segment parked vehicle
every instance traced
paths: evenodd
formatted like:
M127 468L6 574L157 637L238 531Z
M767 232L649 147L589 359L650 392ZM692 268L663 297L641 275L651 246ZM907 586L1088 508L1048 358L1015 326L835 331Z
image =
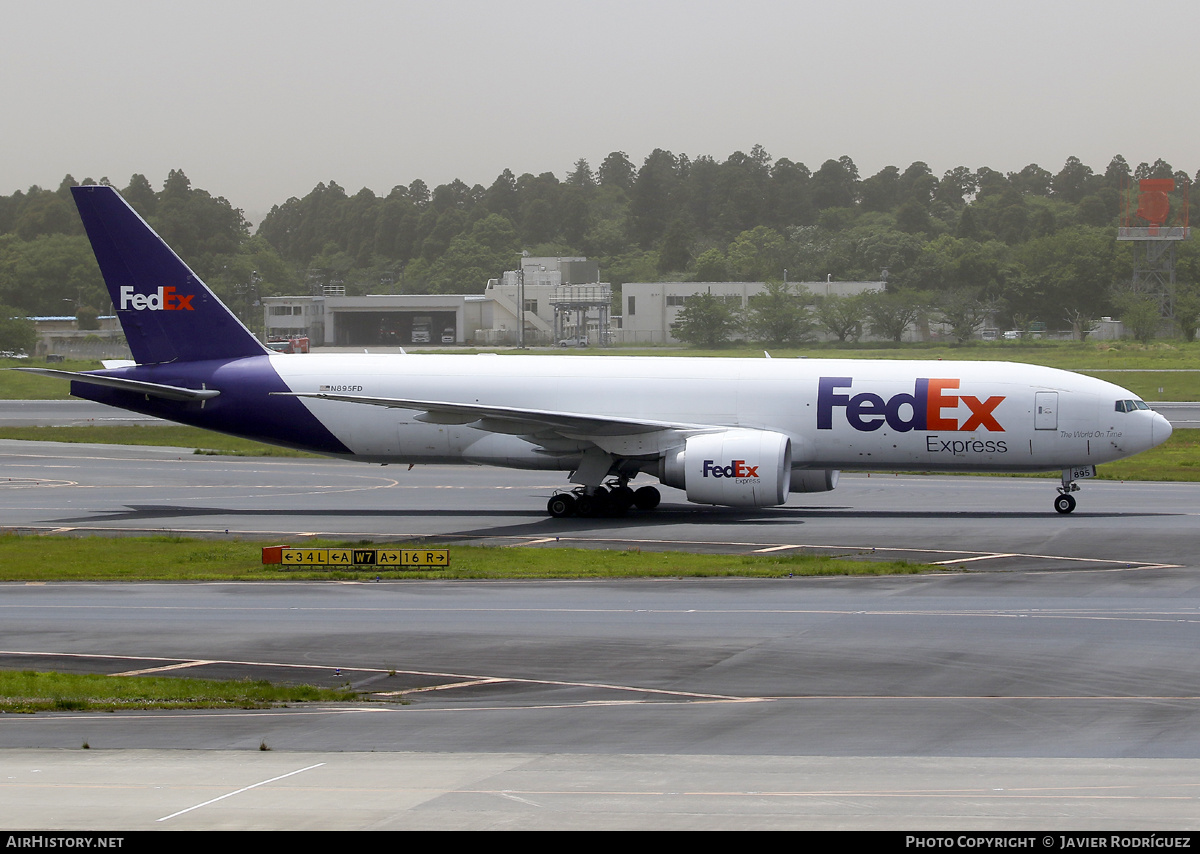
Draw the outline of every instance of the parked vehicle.
M432 319L428 316L417 316L413 318L411 333L411 343L416 344L428 344L432 342Z
M289 338L271 338L266 342L266 346L272 351L287 354L309 353L310 349L310 339L307 337L293 337Z

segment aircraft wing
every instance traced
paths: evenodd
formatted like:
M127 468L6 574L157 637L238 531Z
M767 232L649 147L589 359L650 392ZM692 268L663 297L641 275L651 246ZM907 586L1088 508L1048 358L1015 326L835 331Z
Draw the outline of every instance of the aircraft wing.
M471 425L484 431L524 436L529 442L551 448L556 438L574 440L595 446L610 453L627 455L654 454L683 442L687 436L726 428L707 425L614 417L601 415L457 402L375 397L324 392L272 392L277 395L337 401L419 411L416 420L438 424Z

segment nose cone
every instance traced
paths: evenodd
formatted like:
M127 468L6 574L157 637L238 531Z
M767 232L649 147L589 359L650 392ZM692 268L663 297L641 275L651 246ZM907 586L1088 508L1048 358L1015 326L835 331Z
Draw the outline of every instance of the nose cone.
M1151 435L1152 443L1152 447L1164 443L1172 434L1173 428L1169 421L1160 413L1155 412L1152 424L1152 431Z

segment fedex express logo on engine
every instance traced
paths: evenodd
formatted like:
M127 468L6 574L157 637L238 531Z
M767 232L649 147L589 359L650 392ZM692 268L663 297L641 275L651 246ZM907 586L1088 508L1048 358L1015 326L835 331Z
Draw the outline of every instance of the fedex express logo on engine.
M119 309L124 310L130 309L139 310L163 310L167 311L180 310L194 310L191 304L194 294L180 294L174 286L160 286L154 294L135 294L133 286L122 286L119 291Z
M705 459L702 465L702 476L718 478L758 478L758 465L748 466L744 460L732 460L729 465L720 465L711 460Z
M864 392L851 396L847 390L854 384L851 377L823 377L819 379L817 406L817 429L832 430L834 409L843 409L847 423L856 430L866 432L877 430L885 424L896 432L921 431L946 431L969 432L980 430L1005 432L993 413L1006 396L993 396L983 400L972 396L956 394L960 381L956 378L916 378L913 394L899 393L887 399L873 392ZM969 411L969 416L960 423L957 414L961 402Z

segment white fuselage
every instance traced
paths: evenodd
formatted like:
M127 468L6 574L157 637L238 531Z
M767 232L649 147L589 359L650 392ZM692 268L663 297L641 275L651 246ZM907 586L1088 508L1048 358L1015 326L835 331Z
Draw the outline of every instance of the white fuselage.
M792 439L792 468L1032 471L1100 464L1128 456L1163 442L1172 430L1163 417L1149 410L1120 411L1117 402L1137 397L1112 383L1065 371L1005 362L498 355L316 355L273 355L270 362L291 391L495 406L712 428L723 427L778 432ZM305 398L304 405L360 459L379 462L464 462L526 468L571 469L580 457L561 436L540 445L510 431L469 423L427 423L417 410ZM663 450L647 441L646 460Z

